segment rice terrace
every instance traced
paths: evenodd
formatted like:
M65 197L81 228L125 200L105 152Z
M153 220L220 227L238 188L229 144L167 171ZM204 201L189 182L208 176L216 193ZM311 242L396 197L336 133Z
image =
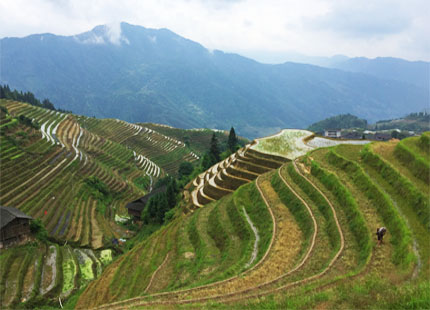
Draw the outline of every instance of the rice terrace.
M425 307L429 302L430 235L429 188L430 136L428 132L416 137L384 142L337 140L318 137L308 130L283 130L278 134L249 142L203 172L189 177L169 218L149 232L140 232L130 222L125 205L142 196L167 175L175 175L182 162L196 163L204 154L202 144L207 144L213 131L188 130L186 143L180 140L180 130L153 124L133 124L115 119L96 119L45 109L20 102L2 99L1 104L1 205L17 208L39 222L47 230L43 238L1 250L1 298L3 308L57 307L59 300L66 307L81 309L134 309L184 307L213 308L392 308ZM381 246L377 243L374 231L383 225L389 230ZM121 245L111 242L119 239L127 241ZM219 132L220 139L226 139L226 133Z
M0 0L0 22L0 310L128 310L214 309L225 310L430 310L430 47L429 0L347 0L258 1L254 0L130 0L112 1L90 0Z

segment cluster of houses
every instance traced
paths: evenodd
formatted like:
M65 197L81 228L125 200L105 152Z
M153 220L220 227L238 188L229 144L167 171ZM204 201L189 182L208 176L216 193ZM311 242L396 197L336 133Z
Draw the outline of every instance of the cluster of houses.
M396 129L388 131L381 132L366 130L362 131L354 130L330 129L327 129L321 134L325 137L337 139L358 140L366 140L383 141L387 141L393 139L392 132L395 131L400 133L400 130ZM414 132L408 132L409 135L414 135Z

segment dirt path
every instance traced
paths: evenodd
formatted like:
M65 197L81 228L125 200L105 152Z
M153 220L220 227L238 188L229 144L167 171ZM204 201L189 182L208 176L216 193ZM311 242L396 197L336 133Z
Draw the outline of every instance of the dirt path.
M253 232L254 232L255 238L252 254L250 260L245 264L245 268L247 268L252 265L256 258L258 253L258 244L260 239L257 228L255 227L246 211L245 207L243 206L242 206L245 217Z
M164 266L168 259L170 253L167 253L167 254L164 260L154 272L152 276L151 277L150 281L144 291L145 294L150 288L155 277L160 269Z

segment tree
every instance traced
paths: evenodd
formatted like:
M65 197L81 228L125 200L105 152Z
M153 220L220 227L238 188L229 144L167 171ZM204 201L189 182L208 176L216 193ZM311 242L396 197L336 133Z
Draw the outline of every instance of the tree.
M218 140L214 132L212 136L210 147L210 154L212 158L212 164L214 164L220 161L220 152L218 144Z
M212 165L211 155L208 153L206 153L203 157L201 162L201 166L203 171L209 169Z
M178 172L180 178L184 177L182 176L187 176L191 174L193 171L193 165L189 162L182 162L179 167Z
M228 146L230 150L232 153L236 151L236 147L238 143L238 141L237 137L235 133L234 127L231 127L231 128L228 139Z
M176 180L172 178L169 183L166 190L166 196L167 202L169 209L175 207L176 203L176 193L177 191Z

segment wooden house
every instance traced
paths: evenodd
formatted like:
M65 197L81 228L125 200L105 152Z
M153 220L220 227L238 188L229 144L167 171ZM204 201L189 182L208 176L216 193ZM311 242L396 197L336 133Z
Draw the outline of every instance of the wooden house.
M19 210L15 208L10 207L6 207L0 206L0 246L2 247L21 240L26 237L30 235L30 221L32 218Z
M128 211L128 214L134 218L136 220L140 220L142 212L144 209L146 204L149 200L152 197L159 193L165 192L167 188L165 185L155 189L146 195L138 199L127 204L126 207Z

